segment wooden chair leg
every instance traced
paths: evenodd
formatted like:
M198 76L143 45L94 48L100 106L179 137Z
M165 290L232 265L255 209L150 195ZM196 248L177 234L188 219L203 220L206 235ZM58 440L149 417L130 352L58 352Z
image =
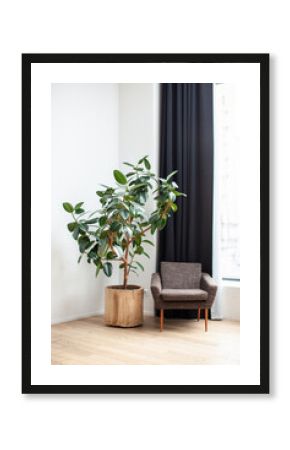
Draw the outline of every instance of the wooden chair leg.
M205 308L205 332L209 331L208 330L208 308Z
M200 321L200 311L201 313L200 305L198 305L198 315L197 320Z
M160 309L160 332L163 331L164 319L164 310L162 309Z

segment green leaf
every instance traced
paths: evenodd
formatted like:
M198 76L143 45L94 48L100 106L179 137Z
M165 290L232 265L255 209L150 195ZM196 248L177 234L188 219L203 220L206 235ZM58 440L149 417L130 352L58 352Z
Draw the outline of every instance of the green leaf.
M171 208L175 213L177 211L178 207L177 205L173 203L171 206Z
M126 203L125 204L122 200L118 205L119 208L120 206L124 208L128 211L129 211L129 207Z
M110 225L110 230L113 231L118 231L120 229L121 225L119 222L112 222Z
M146 155L138 161L138 164L140 164L147 158L148 158L149 155Z
M106 253L107 249L108 246L107 241L105 238L104 240L102 240L99 248L98 249L98 254L100 257L104 257Z
M151 169L151 165L149 161L146 159L144 159L144 164L147 170L150 170Z
M81 253L84 253L87 248L91 245L91 243L88 237L86 236L81 236L79 239L79 249Z
M151 231L150 229L152 236L154 234L157 228L156 222L155 224L154 222L151 226Z
M141 204L145 204L146 202L146 194L143 192L142 191L139 195L139 201Z
M88 231L89 228L87 224L85 223L81 223L79 224L80 230L87 232L85 231Z
M110 277L112 274L112 264L109 262L107 262L103 264L103 271L107 277Z
M136 254L140 254L144 253L144 250L142 246L138 246L135 251Z
M134 262L139 266L142 271L144 271L144 267L140 262L136 261Z
M102 216L101 218L100 216L99 222L100 226L104 226L105 225L107 221L107 217L106 216Z
M94 219L85 220L84 223L89 225L90 224L95 224L99 222L99 219L97 218L92 218Z
M138 271L137 273L134 269L130 269L130 272L132 272L136 274L138 276L139 276Z
M85 212L85 210L81 208L76 208L75 211L76 214L81 214Z
M68 230L71 232L73 232L77 225L77 224L76 222L72 222L72 223L67 224Z
M127 179L125 175L120 171L118 170L114 170L113 174L115 179L119 184L123 185L127 184Z
M105 240L107 239L108 235L108 230L106 229L102 231L100 235L100 239Z
M106 259L112 260L113 259L116 257L115 253L111 251L109 251L106 256Z
M131 238L133 234L132 230L128 227L125 227L124 230L125 233L127 233L128 237Z
M126 210L120 210L120 214L123 219L126 220L127 220L129 216L129 212Z
M75 205L75 210L79 208L81 208L81 207L84 203L85 202L80 202Z
M99 273L102 268L102 264L100 263L98 263L97 266L96 273L96 277L97 277Z
M74 209L72 205L70 203L66 202L63 203L63 208L69 213L73 213Z
M149 260L150 258L150 257L148 253L144 251L143 250L143 255L145 255Z
M176 196L172 191L170 192L169 193L169 197L172 202L175 202L176 198Z
M131 186L130 190L132 191L136 191L134 190L141 188L139 187L143 187L147 186L147 183L141 183L135 184L136 181L139 181L137 180L135 180L130 183L128 184Z
M141 239L142 241L141 236L142 235L137 235L135 238L135 242L138 247L141 243Z
M186 197L188 196L184 193L179 192L175 191L174 192L176 196L181 196Z
M90 250L88 254L88 257L93 259L96 258L97 255L95 251L91 250Z
M113 246L117 253L119 257L122 257L123 255L123 250L120 246L116 245L113 245Z
M179 171L177 170L174 171L167 176L166 181L168 181Z
M163 218L160 223L159 225L158 223L159 230L161 230L165 228L167 221L167 219L165 218Z
M76 226L73 233L73 237L76 241L78 239L80 228L79 230L79 226Z
M154 246L154 243L151 241L146 239L142 241L142 243L146 243L152 245L150 246Z
M83 255L80 255L77 262L80 263L81 260Z

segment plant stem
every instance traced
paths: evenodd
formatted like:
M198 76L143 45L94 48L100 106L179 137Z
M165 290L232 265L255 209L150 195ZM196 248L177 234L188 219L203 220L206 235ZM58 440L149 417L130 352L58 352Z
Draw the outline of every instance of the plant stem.
M150 226L146 228L143 230L142 230L141 234L144 235L145 235L145 233L151 229L151 224Z
M128 239L127 244L127 245L124 256L124 274L123 285L123 289L125 289L127 288L128 278L128 265L129 247L130 243Z

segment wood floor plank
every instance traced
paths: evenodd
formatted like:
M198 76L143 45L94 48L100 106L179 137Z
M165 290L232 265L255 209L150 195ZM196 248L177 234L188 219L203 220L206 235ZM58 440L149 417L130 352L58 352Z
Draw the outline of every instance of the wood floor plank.
M204 332L204 320L197 321L185 320L165 320L164 329L160 334L159 319L152 317L146 317L142 327L130 328L117 328L104 326L102 315L87 318L55 325L52 326L51 353L51 364L56 365L72 365L131 364L135 365L146 364L158 365L179 364L239 364L240 331L239 322L223 321L209 321L208 333Z

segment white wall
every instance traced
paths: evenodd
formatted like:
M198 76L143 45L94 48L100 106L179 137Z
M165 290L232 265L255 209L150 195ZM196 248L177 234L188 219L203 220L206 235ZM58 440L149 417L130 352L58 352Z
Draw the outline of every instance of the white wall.
M221 310L223 319L229 320L240 321L240 288L239 283L236 282L224 281L222 286L221 305Z
M96 193L98 183L109 184L113 182L112 171L124 161L135 161L146 154L150 156L153 170L157 171L158 155L158 86L153 84L53 84L52 89L52 258L51 264L52 274L52 322L55 323L104 312L104 287L109 284L118 284L122 278L122 274L116 267L111 278L106 278L101 272L97 279L94 275L94 266L87 264L86 259L77 264L79 254L77 246L65 226L70 220L69 215L62 209L62 202L68 201L74 204L84 200L86 208L94 210L98 205ZM149 291L151 274L155 269L156 249L148 245L148 249L151 259L141 258L146 270L137 278L133 274L129 280L145 287L145 311L153 313L153 302Z
M52 263L52 322L55 323L104 312L104 287L109 284L122 282L122 274L117 267L113 272L113 276L108 279L101 272L97 279L94 275L94 267L87 264L86 259L77 264L79 254L77 246L67 231L66 225L70 216L62 209L62 201L74 202L85 201L85 206L93 210L98 206L98 198L95 194L98 183L111 184L113 180L112 171L118 166L126 172L127 167L122 165L123 161L135 162L148 153L152 166L152 170L158 173L159 88L157 84L53 84L52 89ZM151 258L139 257L140 262L144 265L145 271L130 275L130 282L143 286L145 290L144 309L146 314L153 314L154 306L150 290L151 275L156 269L156 248L148 245L146 249ZM221 302L223 318L231 320L240 320L239 287L223 285ZM147 208L148 214L154 207L154 201L150 200ZM156 244L156 236L149 234L149 238Z
M156 84L119 84L119 148L120 166L123 171L126 166L122 166L122 162L126 161L131 162L136 162L143 156L148 155L152 166L152 171L158 174L158 141L159 137L158 133L159 125L159 86ZM146 245L146 252L150 255L150 259L144 256L138 259L144 266L145 272L139 272L139 276L134 274L130 275L130 282L142 285L145 289L144 304L144 309L147 314L154 314L153 302L150 291L150 285L151 275L156 269L156 247ZM154 209L154 200L148 201L147 208L148 213ZM156 235L152 236L149 231L148 238L156 244Z
M116 272L110 280L101 273L97 279L94 275L94 266L89 265L85 260L77 264L79 254L77 246L67 230L66 225L70 220L69 214L63 210L62 202L68 201L74 204L84 200L86 208L94 210L98 205L96 193L98 183L110 184L113 180L112 171L119 163L118 148L118 84L52 84L52 90L52 237L52 258L51 262L52 278L52 322L59 322L93 314L98 310L102 310L104 286L108 284L118 282L118 276Z

